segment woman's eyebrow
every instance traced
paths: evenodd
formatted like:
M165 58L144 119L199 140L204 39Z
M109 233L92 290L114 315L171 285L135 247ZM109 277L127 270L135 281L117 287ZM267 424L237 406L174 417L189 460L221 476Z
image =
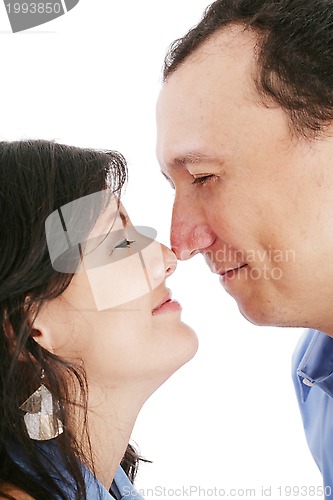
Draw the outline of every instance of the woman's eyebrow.
M119 215L123 223L124 227L126 227L128 223L128 218L127 214L126 214L121 210L123 209L119 209Z

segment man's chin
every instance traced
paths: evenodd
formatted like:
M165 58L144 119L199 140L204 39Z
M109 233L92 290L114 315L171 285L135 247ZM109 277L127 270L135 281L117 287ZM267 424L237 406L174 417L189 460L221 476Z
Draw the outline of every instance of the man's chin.
M279 313L271 308L272 307L261 308L256 304L247 305L247 307L237 302L238 307L240 312L245 319L251 323L257 326L285 327L302 327L301 325L291 324L293 322L284 317Z
M240 307L239 306L239 310L243 317L248 321L253 324L257 326L276 326L278 325L273 325L271 321L266 317L264 318L262 314L254 314L251 310L250 314L247 310L245 310Z
M284 307L277 307L276 299L266 297L269 292L269 290L257 282L249 281L246 278L247 268L240 270L237 275L226 280L220 277L220 281L224 289L236 302L239 310L245 319L255 325L262 326L285 326L281 312Z
M257 299L249 297L246 301L233 297L236 301L239 310L242 315L246 320L255 325L260 326L282 326L282 318L278 318L275 310L271 303L266 301L264 305Z

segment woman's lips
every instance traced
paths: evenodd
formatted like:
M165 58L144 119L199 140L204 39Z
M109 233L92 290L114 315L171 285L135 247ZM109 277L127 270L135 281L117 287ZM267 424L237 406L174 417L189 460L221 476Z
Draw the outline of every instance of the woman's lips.
M181 310L181 306L178 302L171 299L171 295L170 290L162 300L159 304L159 305L152 310L152 315L156 315L161 313L179 311Z
M170 299L162 304L161 306L156 309L155 308L152 312L152 315L156 315L162 313L173 312L182 310L181 309L181 305L176 301L174 301Z

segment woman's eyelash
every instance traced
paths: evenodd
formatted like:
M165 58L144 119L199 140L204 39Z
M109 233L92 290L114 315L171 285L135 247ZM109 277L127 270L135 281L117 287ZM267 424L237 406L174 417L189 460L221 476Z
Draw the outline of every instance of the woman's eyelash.
M216 177L212 174L204 176L195 178L193 182L192 181L192 185L205 185L207 181L214 177Z
M136 243L135 242L134 240L130 240L124 239L117 243L113 248L113 249L122 248L126 248L130 247L132 243Z
M132 243L135 243L135 240L132 240L124 239L120 241L113 246L109 254L110 256L114 251L116 249L121 249L130 248Z

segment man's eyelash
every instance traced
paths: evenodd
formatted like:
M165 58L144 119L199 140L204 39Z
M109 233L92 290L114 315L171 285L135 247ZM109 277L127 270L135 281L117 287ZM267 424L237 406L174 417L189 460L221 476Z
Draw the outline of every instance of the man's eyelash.
M214 177L216 177L212 174L204 176L195 178L193 182L192 181L192 185L201 185L201 186L205 185L207 181L208 181Z

